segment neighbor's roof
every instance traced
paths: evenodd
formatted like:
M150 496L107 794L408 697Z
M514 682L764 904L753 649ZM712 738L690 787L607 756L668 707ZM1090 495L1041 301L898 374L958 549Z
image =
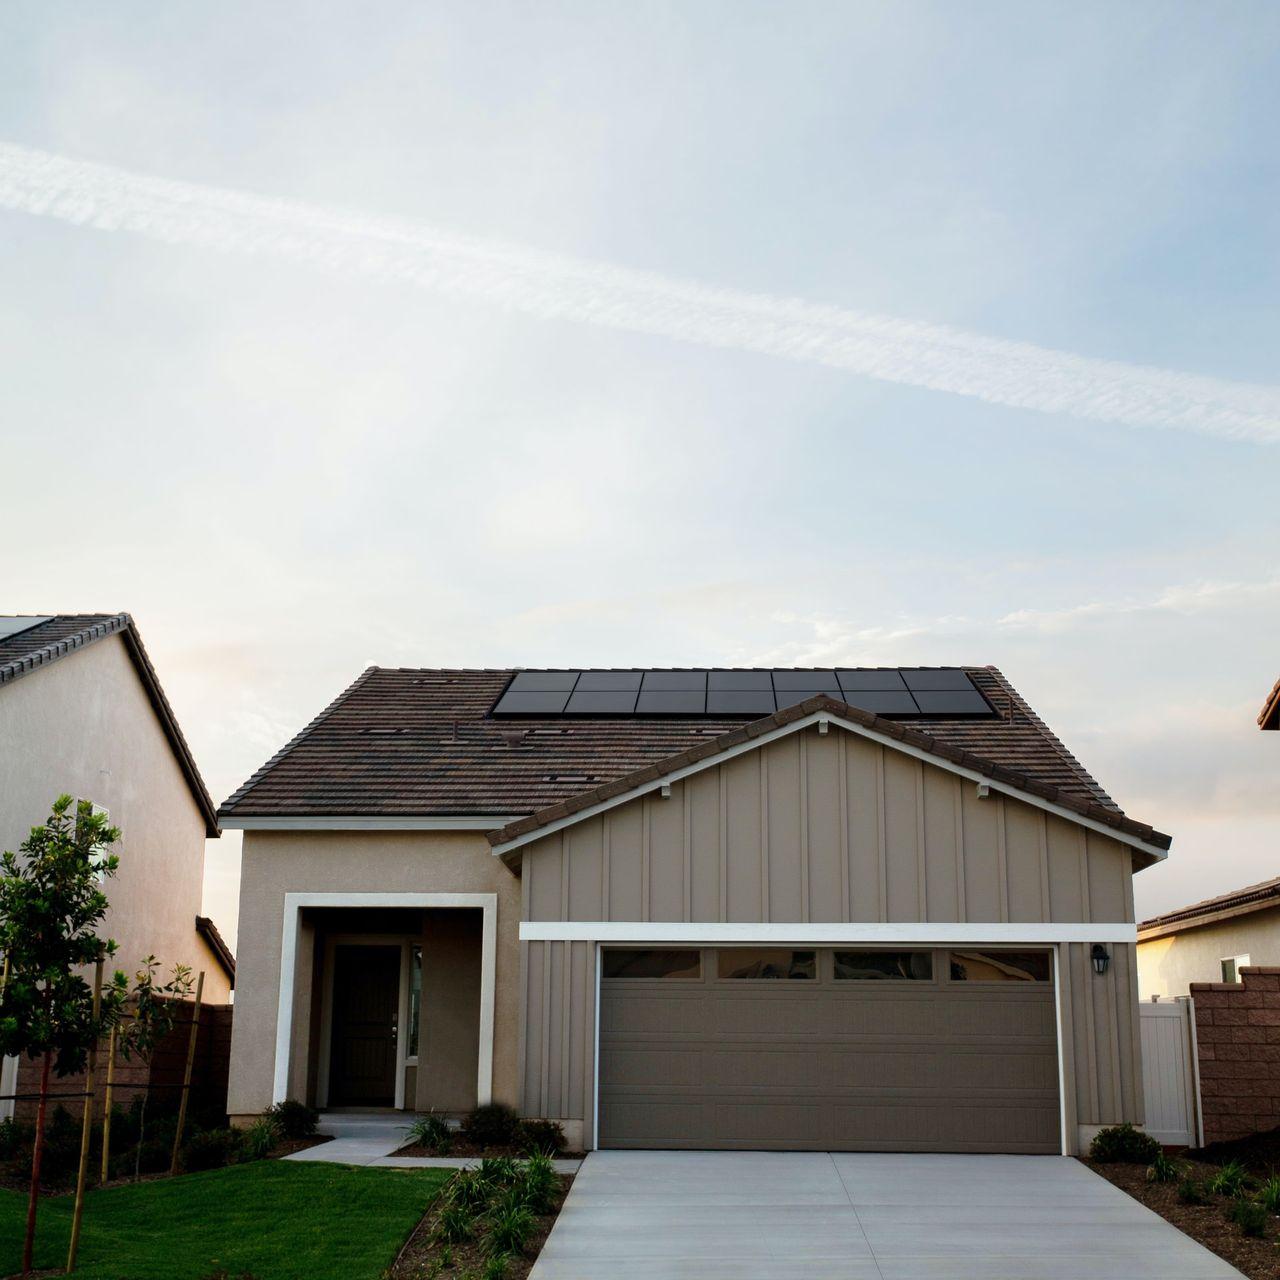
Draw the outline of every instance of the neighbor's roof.
M231 988L234 989L235 983L236 962L233 954L211 918L198 915L194 918L197 933L205 940L229 979Z
M1145 941L1211 923L1219 920L1280 906L1280 877L1241 888L1144 921L1139 926L1139 941Z
M257 772L219 808L223 820L300 817L525 817L571 801L697 748L714 749L715 740L745 730L741 717L606 718L577 720L555 717L502 720L489 714L515 672L511 670L388 669L371 667ZM1164 846L1169 839L1123 816L1120 809L994 667L964 667L999 714L989 719L917 718L909 726L837 704L849 718L907 742L929 743L938 755L961 753L969 766L1045 795L1076 811L1107 815L1099 820ZM785 710L756 724L789 716Z
M215 807L145 649L135 624L128 613L37 615L48 619L27 629L0 637L0 689L34 672L45 668L101 640L114 635L120 636L139 676L205 822L208 836L215 837L220 834Z
M1258 717L1258 723L1263 730L1280 730L1280 680L1276 681Z

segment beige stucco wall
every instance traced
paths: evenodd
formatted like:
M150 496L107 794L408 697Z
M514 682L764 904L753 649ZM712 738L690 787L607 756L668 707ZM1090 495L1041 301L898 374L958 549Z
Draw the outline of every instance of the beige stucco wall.
M461 832L360 831L342 832L246 831L242 857L236 1005L229 1089L229 1111L242 1116L259 1112L271 1104L285 895L290 892L495 893L497 898L493 1099L514 1104L518 1098L519 970L520 881L492 852L482 833ZM296 961L290 1096L305 1097L309 1089L307 1048L318 1034L313 963L314 934L304 920ZM419 1070L415 1092L422 1093L425 1081Z
M119 943L116 966L132 974L146 954L155 954L165 969L178 962L205 969L204 1000L224 1004L231 998L228 979L194 929L195 916L200 913L206 831L203 818L120 636L111 636L0 689L0 847L15 851L32 826L43 823L56 796L65 792L108 808L112 823L121 829L119 873L105 885L111 905L103 931Z
M1177 934L1138 943L1137 956L1140 997L1145 1001L1154 995L1169 996L1188 995L1190 982L1221 982L1221 959L1246 954L1254 966L1280 966L1280 907L1243 915L1212 924L1187 929Z
M999 793L979 799L974 784L932 765L835 728L825 735L810 727L673 784L669 798L652 793L527 845L523 857L524 912L528 920L556 921L856 923L860 922L1129 923L1133 921L1132 864L1127 846ZM1133 946L1112 944L1109 974L1093 974L1085 944L1058 947L1069 1138L1094 1125L1143 1120ZM586 942L524 943L525 1034L522 1107L528 1112L584 1122L586 1141L591 1141L595 1030L593 944Z

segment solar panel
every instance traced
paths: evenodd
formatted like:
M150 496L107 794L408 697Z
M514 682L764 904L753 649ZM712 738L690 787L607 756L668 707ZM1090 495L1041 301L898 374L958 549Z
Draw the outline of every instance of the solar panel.
M0 618L0 639L7 639L44 623L52 620L52 616L9 616Z
M814 670L781 669L653 670L648 669L524 671L516 673L492 712L500 716L584 716L759 717L823 694L874 714L899 718L991 716L998 714L962 668L846 668Z

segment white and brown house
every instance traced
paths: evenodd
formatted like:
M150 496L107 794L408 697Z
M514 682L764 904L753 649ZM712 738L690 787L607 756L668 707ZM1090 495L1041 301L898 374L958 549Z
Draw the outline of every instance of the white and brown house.
M220 821L244 832L237 1004L229 1108L245 1118L286 1097L318 1104L452 1112L494 1099L561 1122L575 1145L1075 1153L1100 1125L1143 1120L1132 875L1166 857L1170 838L1124 814L997 669L496 671L369 668L225 802Z

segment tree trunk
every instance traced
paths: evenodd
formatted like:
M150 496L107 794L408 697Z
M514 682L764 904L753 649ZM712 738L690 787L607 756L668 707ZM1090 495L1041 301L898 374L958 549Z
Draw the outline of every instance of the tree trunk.
M33 1143L32 1170L22 1264L24 1275L32 1270L35 1234L40 1184L40 1175L44 1142L48 1092L52 1055L51 1051L46 1051L43 1057L39 1098L35 1133Z
M139 1116L139 1134L138 1143L135 1154L134 1182L140 1182L141 1176L140 1164L145 1136L145 1128L147 1104L149 1099L149 1088L143 1092Z

